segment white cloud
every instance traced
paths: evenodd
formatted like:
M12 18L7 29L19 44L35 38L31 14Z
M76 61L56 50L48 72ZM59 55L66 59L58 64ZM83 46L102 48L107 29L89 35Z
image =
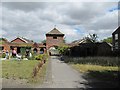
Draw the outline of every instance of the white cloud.
M26 37L34 40L40 42L40 41L45 39L45 33L49 32L52 28L53 30L54 25L57 25L58 29L60 29L61 32L65 33L67 41L69 42L76 39L79 39L85 36L90 33L97 33L100 37L101 39L105 37L110 36L112 32L117 26L117 19L118 21L117 15L118 17L117 10L109 13L109 9L110 9L115 6L117 6L117 3L102 2L96 3L87 3L79 2L74 3L62 2L57 3L55 2L49 3L51 2L43 3L26 3L11 3L7 2L9 3L3 3L3 12L2 16L3 22L3 36L10 40L15 38L18 34L24 37ZM84 31L82 32L78 30L80 30ZM77 31L76 29L77 27L78 29Z

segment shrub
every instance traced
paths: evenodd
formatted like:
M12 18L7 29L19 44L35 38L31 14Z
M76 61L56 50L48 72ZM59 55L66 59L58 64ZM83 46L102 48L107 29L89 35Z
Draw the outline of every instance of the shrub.
M5 58L6 56L6 54L4 52L2 55L2 58Z
M34 59L39 60L43 60L43 56L45 55L42 54L40 54L34 57L36 58Z
M58 49L59 53L64 55L66 52L66 50L70 47L63 45L65 46L60 46L56 49Z
M109 66L118 66L119 61L118 63L118 57L64 57L64 61L67 63L81 64L89 64L96 65Z

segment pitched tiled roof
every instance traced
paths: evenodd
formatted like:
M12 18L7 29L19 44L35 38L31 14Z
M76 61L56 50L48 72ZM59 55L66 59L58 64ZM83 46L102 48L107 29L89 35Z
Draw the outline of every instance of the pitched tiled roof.
M77 40L76 40L69 44L70 47L77 46L81 45L79 44L88 43L94 43L90 41L89 41L85 38Z
M54 28L54 29L47 33L46 35L65 35L58 30L59 29Z
M33 43L33 41L25 38L23 36L22 39L23 39L29 43Z
M17 39L20 39L26 43L33 43L33 41L31 40L29 40L23 37L17 37L17 38L11 41L12 42Z

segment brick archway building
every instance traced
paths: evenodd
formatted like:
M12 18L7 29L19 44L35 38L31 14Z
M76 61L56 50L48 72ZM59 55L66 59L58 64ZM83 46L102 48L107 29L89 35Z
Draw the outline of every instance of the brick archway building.
M59 31L58 29L54 28L54 29L47 33L46 36L46 48L49 49L49 48L54 46L58 46L64 43L64 34Z

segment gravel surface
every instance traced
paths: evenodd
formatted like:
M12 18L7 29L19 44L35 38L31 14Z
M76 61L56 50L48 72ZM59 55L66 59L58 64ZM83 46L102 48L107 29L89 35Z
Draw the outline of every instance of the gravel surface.
M37 88L85 88L85 87L83 83L84 83L88 82L86 80L82 78L82 74L79 73L68 65L62 61L61 62L57 56L51 56L50 61L49 59L49 63L47 69L47 73L45 81L43 85L37 86Z

